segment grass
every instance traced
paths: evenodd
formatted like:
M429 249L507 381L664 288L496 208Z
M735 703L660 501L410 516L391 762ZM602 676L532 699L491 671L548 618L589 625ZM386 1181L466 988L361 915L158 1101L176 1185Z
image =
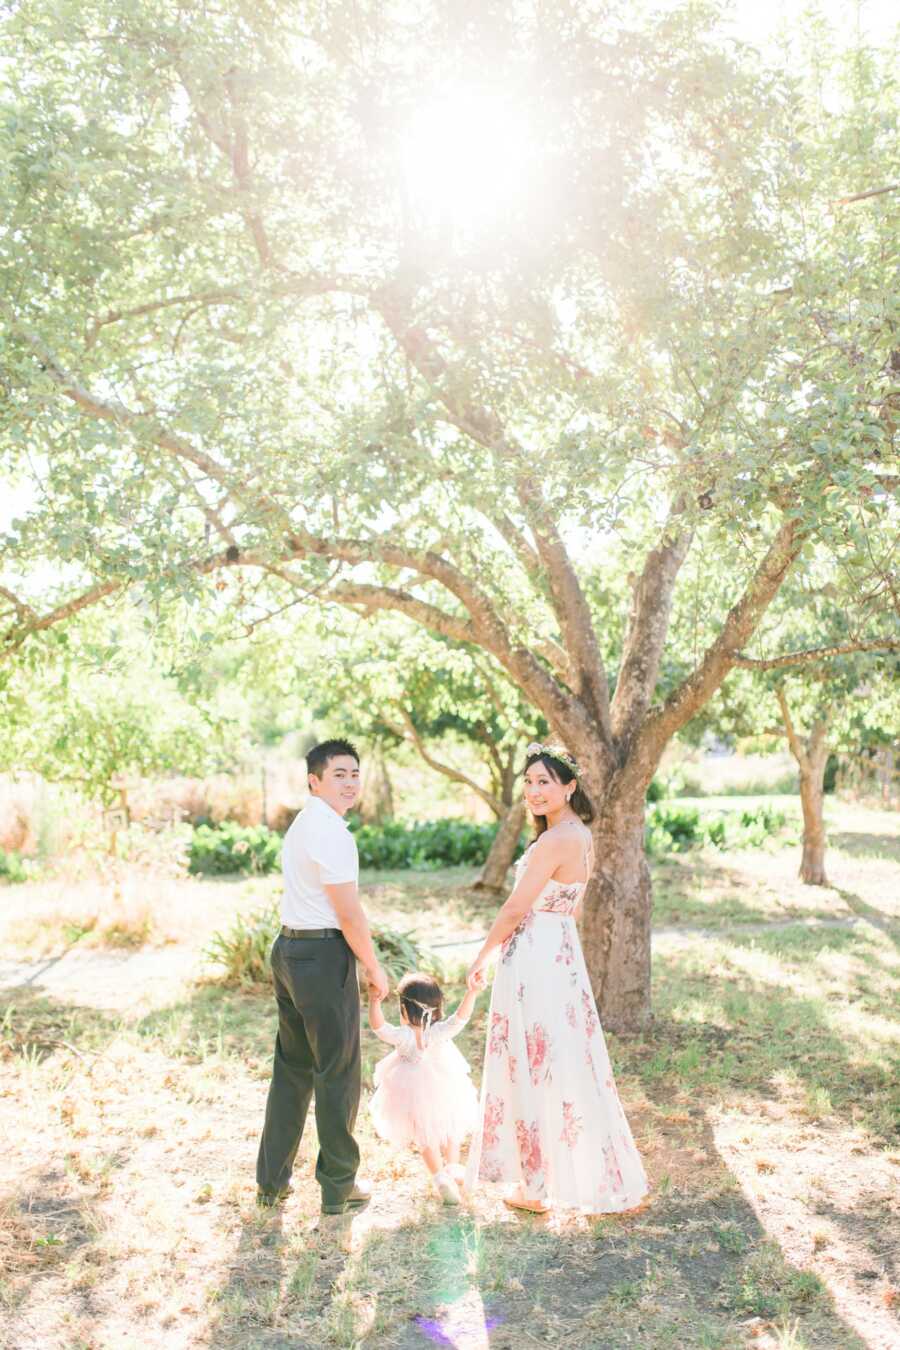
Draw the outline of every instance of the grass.
M635 1217L567 1221L514 1216L487 1192L458 1214L442 1210L429 1193L418 1160L391 1152L371 1131L364 1103L384 1047L365 1031L360 1145L377 1200L347 1234L314 1235L316 1136L312 1120L300 1148L293 1195L281 1210L260 1212L254 1204L253 1167L271 1060L274 1020L271 998L205 980L132 998L125 965L117 1004L93 1008L96 989L52 985L74 952L40 976L46 984L6 992L0 1012L0 1131L0 1342L18 1347L209 1346L224 1350L351 1347L406 1350L438 1344L510 1350L541 1343L579 1350L734 1350L746 1346L828 1350L892 1344L900 1335L898 1288L896 1007L900 970L895 923L898 867L896 820L874 813L845 821L845 833L877 835L879 850L834 853L841 889L809 891L792 882L795 854L702 856L655 869L662 936L654 957L656 1021L646 1036L610 1040L619 1086L653 1183L652 1205ZM494 907L464 889L471 872L380 874L373 882L376 917L434 941L482 931ZM155 923L197 953L230 916L265 902L267 883L184 882L180 904L166 891ZM482 998L460 1044L478 1076L487 999ZM100 923L114 917L93 897Z

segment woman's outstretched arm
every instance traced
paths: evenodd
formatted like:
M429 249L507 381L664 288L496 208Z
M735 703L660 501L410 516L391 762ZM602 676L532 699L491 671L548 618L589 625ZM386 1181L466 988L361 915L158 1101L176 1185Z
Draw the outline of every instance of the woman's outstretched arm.
M467 980L470 990L477 990L484 986L484 969L492 952L508 938L531 909L544 887L567 856L568 848L566 840L547 832L539 837L531 850L524 873L499 911L479 952L469 970Z

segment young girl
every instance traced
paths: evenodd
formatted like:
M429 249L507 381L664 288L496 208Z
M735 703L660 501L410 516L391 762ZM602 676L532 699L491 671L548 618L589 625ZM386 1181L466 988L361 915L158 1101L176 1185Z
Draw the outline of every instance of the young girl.
M478 991L469 990L453 1015L443 1020L443 993L435 980L421 973L407 974L398 985L401 1027L385 1022L379 996L369 985L369 1022L377 1037L396 1048L376 1065L374 1077L376 1090L369 1107L379 1136L396 1145L418 1149L432 1177L432 1183L446 1205L461 1202L457 1182L462 1176L459 1158L460 1143L473 1129L478 1119L478 1101L466 1061L451 1041L468 1022Z

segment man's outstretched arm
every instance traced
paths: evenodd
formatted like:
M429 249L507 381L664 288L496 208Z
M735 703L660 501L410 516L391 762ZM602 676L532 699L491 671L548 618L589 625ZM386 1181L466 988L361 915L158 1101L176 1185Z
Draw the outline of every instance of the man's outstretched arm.
M363 967L369 984L374 987L382 998L387 997L389 987L387 979L375 952L368 921L359 898L357 882L347 882L339 884L324 884L324 890L333 907L344 937Z

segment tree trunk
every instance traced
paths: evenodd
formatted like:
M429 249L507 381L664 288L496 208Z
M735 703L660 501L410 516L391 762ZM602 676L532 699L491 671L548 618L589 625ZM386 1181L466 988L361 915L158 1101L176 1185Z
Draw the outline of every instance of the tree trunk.
M603 1024L609 1030L633 1033L648 1025L651 1017L650 988L651 884L644 842L644 800L630 796L610 799L603 803L591 827L595 852L595 872L586 896L581 924L582 940L587 966Z
M525 804L520 800L509 807L501 819L498 830L482 870L474 885L474 889L495 894L502 893L506 887L506 880L525 822Z
M823 816L824 790L824 777L828 756L825 725L819 721L813 728L808 740L804 757L800 764L800 794L803 818L802 860L799 873L801 880L808 884L824 886L829 885L825 871L826 835Z
M388 774L382 747L378 746L373 751L365 767L363 789L360 800L360 816L365 824L380 824L393 817L394 811L391 780Z

